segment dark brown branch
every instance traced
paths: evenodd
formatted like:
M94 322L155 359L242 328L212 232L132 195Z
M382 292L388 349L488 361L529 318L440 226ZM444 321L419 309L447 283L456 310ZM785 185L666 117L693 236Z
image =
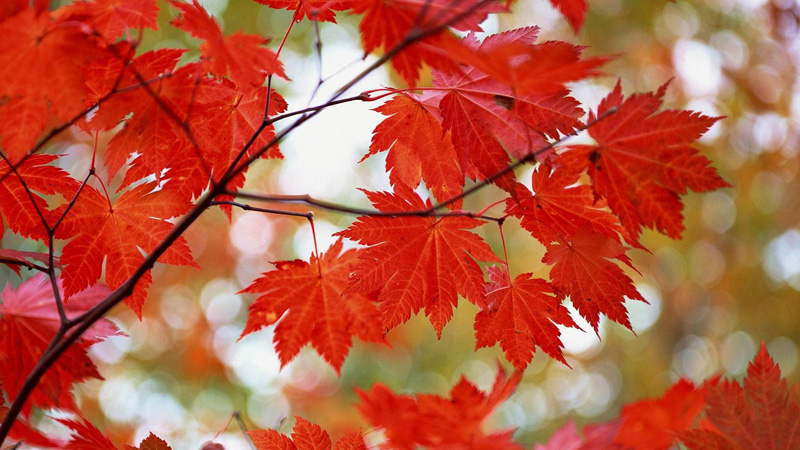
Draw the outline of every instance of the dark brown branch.
M8 265L14 265L36 270L47 273L48 269L45 267L29 261L19 259L9 258L4 257L0 256L0 263Z
M291 216L308 218L313 217L313 213L311 212L302 213L290 211L273 209L257 207L250 205L232 201L214 201L211 205L230 205L245 210L250 211L261 212L271 214Z

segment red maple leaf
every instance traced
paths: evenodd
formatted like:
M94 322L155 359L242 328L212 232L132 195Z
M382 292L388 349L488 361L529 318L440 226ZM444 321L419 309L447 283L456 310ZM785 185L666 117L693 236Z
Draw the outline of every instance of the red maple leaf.
M464 69L460 67L453 70L434 70L434 86L445 91L440 101L441 113L445 129L451 132L460 165L465 175L473 179L490 177L505 168L510 162L506 152L519 159L548 146L548 139L573 132L580 124L579 118L583 113L574 99L568 96L568 92L563 86L551 92L522 94L515 93L514 87L492 79L484 72L475 68ZM474 52L492 54L510 43L526 48L534 48L538 27L527 27L489 36L480 43L472 34L463 40L463 46ZM508 191L513 189L513 173L494 182Z
M533 193L520 184L516 184L515 197L509 197L506 201L506 212L521 219L521 226L527 230L545 246L557 241L566 239L577 232L579 228L587 226L596 234L605 236L619 242L621 236L632 241L615 216L604 209L604 202L595 198L590 186L578 183L581 174L561 168L554 169L545 165L540 165L537 170L532 172L531 185Z
M331 450L332 442L327 432L319 426L297 416L291 437L286 436L274 430L259 430L247 431L257 450ZM343 438L335 445L334 450L366 450L366 445L360 431L349 434Z
M573 29L576 33L580 31L588 9L588 0L550 0L550 3L562 13Z
M176 152L189 156L185 151L192 145L182 126L193 102L198 84L198 66L190 64L176 70L175 67L184 50L172 49L162 49L145 53L126 63L116 57L100 63L87 66L84 73L89 91L88 101L95 101L105 96L115 88L121 91L102 104L88 122L88 128L92 130L110 130L124 120L124 126L110 141L105 151L105 163L109 171L109 181L125 164L132 153L140 154L135 161L160 179L164 170L171 167L172 157ZM200 164L196 157L186 158L187 163ZM149 81L144 87L141 80Z
M84 186L77 200L56 233L56 238L72 240L64 247L61 259L66 295L70 296L94 284L100 278L105 260L105 282L112 290L122 285L137 270L144 260L143 252L149 255L174 227L166 219L182 215L188 211L192 204L164 190L154 191L156 183L144 183L123 194L112 204L106 195L88 185ZM181 237L159 258L159 262L170 264L196 266L186 241ZM133 295L124 301L141 317L141 310L151 278L149 271L136 284Z
M79 21L90 27L102 36L107 43L112 43L120 37L128 29L140 30L145 28L158 29L157 19L159 8L156 0L100 0L90 1L80 0L57 10L55 15L64 20L72 20Z
M620 84L599 104L597 115L611 114L589 128L589 135L597 141L597 145L572 146L556 161L579 170L587 169L595 192L607 199L609 207L617 215L632 237L637 241L643 227L654 228L674 239L679 239L684 228L680 195L684 195L690 189L696 192L705 192L730 185L719 176L706 157L702 156L691 144L719 119L684 110L666 110L657 112L668 84L663 85L656 93L636 94L623 101ZM591 113L589 121L594 120L595 115Z
M69 428L72 432L70 439L64 447L59 447L68 450L117 450L117 447L113 444L109 438L85 419L80 416L80 421L76 420L62 419L56 419L61 423Z
M500 262L485 242L477 235L467 230L480 226L484 221L465 217L419 217L409 216L379 217L361 216L353 225L338 234L368 246L361 253L353 271L350 290L367 293L379 291L380 309L383 325L389 329L397 327L423 308L439 337L444 326L450 319L459 294L477 305L483 298L483 273L475 260L490 262ZM407 186L397 185L394 193L364 191L375 207L383 213L423 210L431 206L429 201L424 201Z
M434 0L430 1L412 0L354 0L352 7L354 13L364 14L359 27L367 54L382 46L388 52L401 44L405 43L411 32L430 32L446 25L461 31L482 31L479 24L492 12L504 11L506 7L498 1L486 0ZM449 41L452 46L458 40L444 28L437 32L413 43L392 57L391 61L394 68L409 85L416 85L423 62L435 67L441 67L450 63L446 54L441 51L442 44Z
M80 68L90 62L108 58L108 53L73 23L51 19L48 13L37 14L34 9L28 9L0 23L0 98L4 99L0 107L0 120L4 123L15 123L0 130L0 144L5 155L13 162L18 162L31 148L48 124L48 119L51 115L63 122L70 120L85 108L86 91Z
M5 178L0 185L0 219L4 218L9 229L26 237L37 239L47 239L48 233L43 220L48 222L48 226L54 225L47 203L39 194L50 195L60 194L67 198L71 198L71 194L77 188L78 182L70 177L67 172L59 168L47 165L59 157L51 155L32 155L23 163L16 168L16 173L12 172L8 160L0 160L0 179Z
M17 417L10 430L8 436L12 444L15 442L24 443L28 445L46 448L63 448L65 444L63 441L48 437L31 427L26 421L19 417ZM8 407L0 406L0 420L4 419L8 411ZM0 391L2 391L2 385L0 385ZM14 448L13 444L12 446L7 448Z
M217 78L229 77L241 90L261 86L268 74L275 74L287 79L281 63L273 51L262 46L269 42L260 35L238 33L225 37L216 20L195 0L191 4L173 0L169 2L180 11L180 15L170 22L175 26L206 42L200 46L204 67Z
M518 94L534 94L545 95L557 93L565 90L565 83L571 82L602 74L597 68L609 61L609 57L582 58L582 52L586 47L553 40L538 44L532 44L539 27L528 27L497 34L498 39L489 46L476 46L469 37L463 41L444 41L442 45L451 59L480 71Z
M61 324L50 283L43 275L39 274L23 282L16 290L7 284L0 296L0 381L9 398L15 398L26 377L36 364ZM87 355L87 347L117 333L117 328L108 320L102 319L84 333L80 341L69 347L66 351L43 376L23 409L23 415L29 414L32 406L74 409L71 389L73 384L91 378L101 378L95 366ZM68 318L72 319L86 312L106 297L111 292L105 286L95 285L90 288L71 297L64 307ZM60 279L58 285L61 290Z
M544 279L534 279L530 273L518 275L512 282L506 265L490 267L488 271L491 282L486 284L486 296L484 309L475 316L476 348L489 347L499 341L507 360L520 370L524 370L530 362L537 345L551 357L566 364L562 353L563 345L560 338L560 331L556 324L577 328L568 311L554 295L553 288Z
M383 428L386 439L381 448L409 450L421 446L432 449L522 449L510 439L514 430L486 434L482 429L482 424L497 406L515 390L523 374L518 371L507 378L502 368L498 373L491 392L487 394L481 391L464 377L451 389L449 398L428 394L415 397L395 394L388 388L380 383L373 385L369 391L355 389L361 401L358 408L362 416L374 426Z
M705 383L703 389L707 403L706 414L710 425L683 434L680 440L692 450L721 449L750 449L771 450L800 448L800 390L796 387L790 390L785 379L781 378L780 369L769 354L763 341L758 353L749 365L742 386L735 380L721 380L718 376Z
M151 432L148 437L143 440L138 447L136 447L125 445L125 450L171 450L171 447L163 440Z
M545 444L539 444L535 446L533 450L631 450L613 442L613 440L618 431L620 424L619 420L598 424L586 425L579 431L573 420L570 420L551 436L550 440Z
M689 430L705 407L705 402L703 391L695 387L691 381L682 378L674 384L659 399L637 401L624 406L620 414L621 425L614 442L632 450L655 450L671 448L677 441L679 434Z
M312 254L309 262L300 260L275 262L276 270L265 273L241 292L248 293L264 293L251 305L247 323L242 336L278 322L274 335L275 346L282 365L288 364L306 344L310 343L317 351L338 373L351 346L353 335L364 341L378 342L382 340L384 332L373 298L360 293L344 292L357 259L357 251L349 250L340 255L343 246L340 238L319 258Z
M442 129L442 123L425 106L418 97L411 94L400 94L375 110L388 117L375 128L369 152L361 161L382 151L387 151L386 168L393 186L399 183L415 189L423 179L439 201L444 201L461 194L464 178L456 159L456 153L450 138L450 134ZM452 207L456 209L461 208L461 201L452 203Z
M565 240L549 245L542 261L552 266L550 273L551 282L561 296L569 296L573 304L597 333L600 313L630 329L631 326L624 303L626 299L645 301L623 270L609 259L615 258L630 266L630 261L625 254L626 249L616 241L608 237L596 234L586 227L582 227L574 234Z
M305 17L311 20L336 23L335 16L335 11L342 11L351 8L354 0L254 0L260 3L266 5L274 9L283 9L297 11L293 20L299 20Z

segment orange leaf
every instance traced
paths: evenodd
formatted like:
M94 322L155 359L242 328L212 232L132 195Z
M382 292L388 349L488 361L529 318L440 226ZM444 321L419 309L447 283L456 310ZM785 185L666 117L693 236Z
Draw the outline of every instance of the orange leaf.
M417 97L409 94L400 94L375 110L388 117L375 128L369 152L362 160L381 151L388 151L386 162L387 173L390 169L390 180L393 186L401 183L415 189L423 179L439 201L444 201L461 194L464 178L456 160L456 153L450 138L450 134L443 131L441 122L423 105ZM451 204L454 209L460 208L461 201Z
M189 202L181 199L164 190L154 191L155 183L145 183L123 194L112 205L107 197L89 185L85 185L74 205L57 231L56 237L71 240L64 248L61 258L66 296L71 296L93 284L100 278L105 260L105 283L113 289L123 285L144 261L143 251L147 254L151 253L173 229L173 225L165 220L186 213L191 206ZM196 267L185 239L181 237L159 258L159 262L178 265L188 265ZM125 300L139 317L151 279L149 271L137 283L133 295Z
M615 88L600 104L596 115L603 115L616 108L614 112L589 128L589 135L597 141L596 146L572 146L555 161L581 171L587 168L596 193L607 199L609 207L617 215L632 237L637 241L643 226L656 229L674 239L679 239L683 229L682 203L679 196L686 194L688 190L703 192L729 186L710 165L710 161L691 146L720 117L708 117L695 112L670 110L654 112L660 107L667 85L663 85L656 93L637 94L623 100L619 82ZM590 121L595 120L592 113Z
M586 227L582 227L566 240L550 245L542 261L552 266L550 276L552 284L560 295L569 296L573 304L597 333L600 313L630 329L631 325L623 302L627 299L645 301L634 286L631 279L624 273L620 267L608 260L614 258L630 265L623 246L609 237L595 234Z
M693 383L686 379L680 379L664 393L662 397L652 400L644 400L631 403L623 407L620 417L622 421L620 429L614 441L633 450L655 450L671 448L676 442L679 434L689 430L706 405L702 390L695 387Z
M691 431L681 436L681 440L692 450L701 450L722 448L771 450L800 448L800 394L797 389L790 390L785 379L781 378L780 369L769 354L763 341L758 353L749 365L742 385L734 380L721 380L717 377L707 382L703 388L708 406L706 410L707 418L713 426Z
M257 298L251 306L243 336L278 322L274 335L275 346L282 365L288 364L306 344L310 343L317 351L338 373L352 345L353 335L364 341L378 342L383 340L384 329L380 325L378 311L371 297L358 293L344 292L357 258L355 249L340 254L343 245L340 239L330 247L328 251L319 257L312 255L309 262L300 260L275 262L276 270L265 273L241 292L266 294Z
M483 299L483 274L475 259L490 262L500 262L488 246L477 234L467 231L484 223L480 220L464 217L445 217L441 218L417 216L377 217L361 216L351 227L337 234L371 247L362 251L355 267L349 289L365 293L379 291L380 310L384 326L390 329L404 322L423 308L438 335L452 316L459 294L476 304ZM422 210L430 206L430 202L424 202L407 186L397 185L394 193L365 191L369 199L378 210L384 213Z
M560 339L560 331L556 324L578 328L565 307L561 305L561 300L553 296L553 289L545 280L532 278L530 273L518 275L512 282L506 265L498 267L494 266L489 269L489 276L492 281L486 285L486 307L475 316L476 348L492 346L499 341L508 361L521 371L530 363L537 345L553 358L567 364L562 354L563 344Z

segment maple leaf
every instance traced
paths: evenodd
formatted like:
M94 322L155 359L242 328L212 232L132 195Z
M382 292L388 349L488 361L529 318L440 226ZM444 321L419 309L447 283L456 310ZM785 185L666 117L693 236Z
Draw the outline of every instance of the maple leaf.
M110 141L105 151L105 162L109 172L109 180L125 165L130 155L136 152L140 155L134 162L144 166L159 179L163 171L170 168L171 157L192 145L181 126L192 104L198 83L197 65L187 64L176 71L175 67L184 50L172 49L163 49L144 53L127 63L115 57L102 63L87 66L84 71L89 92L88 101L95 101L105 96L114 89L121 90L100 106L97 111L86 123L89 130L110 130L124 120L124 126ZM152 80L145 88L139 79ZM197 158L189 158L186 162L198 164ZM148 93L148 88L154 95Z
M577 33L579 32L583 24L588 8L588 0L550 0L550 3L562 13L573 29Z
M264 47L268 40L258 35L238 33L225 37L218 23L196 0L193 0L191 4L174 0L169 2L180 11L180 15L172 20L171 24L206 42L200 46L204 67L217 78L227 77L242 89L260 87L268 74L276 74L287 79L281 63L273 51Z
M257 450L331 450L332 443L328 433L319 426L297 416L291 437L286 436L274 430L256 430L248 432ZM366 450L366 445L360 431L348 435L340 440L333 449L337 450Z
M771 450L800 448L800 391L796 388L790 390L785 379L781 378L780 369L769 354L762 340L760 350L748 366L747 373L742 386L734 380L721 380L718 376L706 382L703 388L707 404L706 411L707 418L711 425L705 428L690 431L681 435L681 441L692 450L699 450L723 448L732 449L756 449Z
M15 441L33 446L48 448L63 448L65 444L63 441L51 438L46 436L34 429L25 421L17 416L10 430L8 436L12 442ZM8 409L6 406L0 406L0 420L5 419ZM0 383L0 392L2 392L2 386ZM9 448L15 448L12 446Z
M171 447L163 440L151 432L148 437L143 440L138 447L134 447L126 445L124 450L171 450Z
M254 0L257 2L268 6L274 9L284 9L296 12L292 20L300 20L304 17L310 20L335 23L335 11L343 11L352 7L353 0Z
M450 319L459 294L476 304L483 298L483 273L475 260L490 262L501 262L480 237L468 230L484 224L481 220L464 217L415 217L411 216L379 217L362 216L347 229L337 234L369 246L360 253L359 260L354 268L349 290L368 293L379 291L380 310L383 324L390 329L404 322L423 308L439 337L444 326ZM431 203L423 200L407 186L397 185L394 193L364 191L375 207L383 213L425 210Z
M596 69L612 59L608 57L582 58L582 52L586 47L553 40L538 44L532 44L539 27L527 27L508 31L497 35L498 39L490 46L476 46L473 39L469 36L462 41L445 41L442 45L451 59L481 72L519 94L537 94L544 95L556 93L565 90L564 84L603 74Z
M630 329L631 325L624 304L625 299L645 301L633 284L632 280L619 267L608 259L615 258L630 266L630 261L625 254L625 248L609 237L595 234L586 227L582 227L574 234L565 240L549 245L542 261L552 266L550 273L551 282L561 296L569 296L573 304L597 333L600 313Z
M485 307L475 316L476 348L489 347L499 341L507 359L519 370L524 370L530 362L537 345L551 357L566 364L562 353L563 345L560 338L560 331L556 324L577 328L568 311L554 295L553 289L545 280L532 278L532 273L518 275L512 283L506 265L489 267L488 273L491 282L486 285Z
M538 170L532 171L531 186L533 193L520 184L516 185L515 196L506 199L506 212L521 219L520 225L530 232L541 243L546 246L559 240L564 240L578 231L582 227L588 226L593 233L607 237L619 242L621 235L628 240L632 240L614 215L603 209L604 203L595 198L590 186L579 184L580 173L560 168L553 169L545 165L539 165Z
M62 122L68 121L84 109L86 90L79 68L88 63L106 58L109 54L78 27L51 18L47 13L38 14L32 7L0 23L0 100L0 121L16 125L4 127L0 132L0 143L6 156L14 163L21 160L47 126L50 114Z
M620 414L621 424L615 442L633 450L652 450L667 449L676 443L679 434L690 429L696 419L706 406L703 391L695 387L691 381L682 378L670 387L659 399L634 402L624 406Z
M47 165L59 157L52 155L32 155L23 163L16 168L16 173L11 172L8 159L0 161L0 179L5 178L0 185L0 219L4 218L9 229L23 236L43 240L48 238L48 232L43 219L48 222L47 226L51 225L51 214L47 207L47 202L38 194L51 195L60 194L68 198L79 183L70 177L67 172L59 168Z
M241 337L279 321L274 334L274 342L282 366L288 364L306 343L310 343L325 360L339 373L351 346L353 335L364 341L378 342L383 340L384 329L380 325L379 314L372 297L360 293L344 292L357 259L357 250L348 250L340 255L343 245L340 238L320 257L312 255L309 262L300 260L275 262L276 270L265 273L241 292L246 293L265 293L251 304L247 322Z
M377 383L367 392L357 388L356 392L361 401L358 408L362 416L374 426L383 428L386 440L381 448L412 449L422 446L432 449L522 449L510 439L514 431L503 431L486 435L481 429L482 424L495 408L515 390L521 378L521 372L517 371L509 377L500 369L490 394L484 393L462 376L461 380L451 389L450 398L429 394L414 397L407 395L397 395L384 385Z
M450 138L450 134L444 131L440 122L420 101L415 95L401 93L375 110L388 117L375 128L368 154L363 157L361 161L382 151L388 151L386 162L387 173L391 170L390 181L393 186L400 183L415 189L423 179L440 202L461 195L464 178L456 159L456 153ZM455 209L460 209L461 200L450 205Z
M508 152L518 159L549 145L548 138L558 138L560 133L567 134L573 132L580 124L579 118L583 113L576 100L568 96L568 92L563 86L551 92L541 93L517 94L513 87L490 78L485 72L474 68L451 70L433 70L434 86L445 91L439 102L444 128L451 132L459 163L466 176L472 179L487 178L499 172L509 164ZM510 43L532 49L538 33L538 27L527 27L489 36L479 43L472 33L463 40L463 46L472 51L490 54ZM494 182L499 186L509 191L513 190L514 176L510 173Z
M468 0L464 1L444 0L421 1L417 0L354 0L352 6L353 13L364 14L359 26L365 50L368 54L382 46L387 53L399 45L405 44L411 33L426 33L447 25L461 31L482 31L479 24L491 13L506 10L506 6L497 1L487 0ZM441 67L451 63L441 50L445 42L452 44L458 40L445 29L412 43L391 58L392 65L406 82L412 86L416 85L423 62L435 67Z
M143 253L150 254L174 227L166 219L182 215L190 209L191 203L163 190L153 191L157 183L144 183L124 193L112 204L106 196L89 185L85 185L74 205L56 233L56 238L72 240L63 248L61 259L66 295L70 297L95 283L100 277L105 262L105 281L108 286L115 289L125 283L144 261ZM190 249L182 236L176 240L158 260L163 263L198 267L193 261ZM147 287L152 279L148 271L135 286L133 294L125 301L140 318Z
M615 88L599 105L597 115L602 116L616 108L616 112L606 117L589 128L589 135L597 141L597 145L570 146L556 162L580 170L588 169L595 193L607 199L609 207L617 215L632 237L637 241L643 226L655 229L674 239L679 239L684 228L680 197L690 189L696 192L705 192L730 185L719 176L706 157L702 156L691 144L720 119L685 110L667 110L655 112L661 106L667 83L654 93L636 94L623 101L619 81ZM590 123L596 115L590 114Z
M79 0L56 11L55 15L63 20L74 20L82 22L90 27L102 36L107 43L112 43L120 37L128 29L135 29L140 30L145 28L158 29L157 17L159 9L156 0L99 0L89 1Z
M573 420L570 420L563 426L553 434L549 441L545 444L539 444L535 446L533 450L631 450L613 442L614 438L617 433L620 426L620 421L616 420L604 423L584 426L579 432Z
M60 325L60 320L50 284L44 275L38 274L21 283L16 290L7 284L0 295L0 380L9 398L15 398L29 372L33 369ZM70 346L44 375L23 409L23 415L29 414L32 406L74 409L74 403L69 391L74 383L93 378L101 378L95 366L87 355L87 348L109 336L117 334L117 329L110 321L102 319L86 331L79 342ZM107 287L97 284L71 298L64 306L68 318L72 319L86 312L106 297L111 292ZM62 289L60 279L57 288Z
M65 419L56 419L61 423L71 429L73 433L71 434L70 439L64 447L58 447L68 450L117 450L116 446L111 442L109 438L84 418L80 416L80 421Z
M202 155L212 172L212 180L218 181L249 142L250 146L245 156L249 157L268 145L273 144L271 148L263 154L261 158L283 158L278 145L274 143L275 131L271 125L261 130L267 100L269 96L268 116L272 116L286 111L287 105L282 96L275 91L266 88L252 89L243 94L228 82L222 81L214 83L206 83L197 88L199 102L195 104L189 117L189 122ZM226 187L230 192L244 185L244 175L241 174L227 183ZM176 177L178 166L172 175L166 174L176 182L166 184L170 190L176 186L180 189L184 189L185 179ZM253 136L258 129L262 131L254 140ZM198 179L205 186L207 179Z

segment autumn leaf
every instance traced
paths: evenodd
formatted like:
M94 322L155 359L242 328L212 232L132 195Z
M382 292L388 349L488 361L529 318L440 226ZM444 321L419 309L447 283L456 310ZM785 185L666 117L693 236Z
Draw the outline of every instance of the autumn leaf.
M521 372L516 372L507 378L502 368L498 373L491 391L487 394L481 391L464 377L451 389L449 398L428 394L415 396L395 394L383 384L376 384L368 391L355 389L361 401L358 407L360 413L373 426L382 428L386 439L381 448L409 450L422 446L432 449L522 449L510 439L514 430L486 434L482 429L482 424L497 406L515 390L521 378Z
M384 331L372 296L354 292L344 292L357 259L357 251L351 250L341 253L343 245L340 238L321 256L312 255L309 262L300 260L275 262L276 270L265 273L240 292L247 293L263 293L250 307L247 323L241 337L277 322L274 334L274 343L282 366L288 364L306 344L311 344L317 351L338 373L351 346L353 336L365 341L382 342Z
M38 274L21 283L17 290L6 284L0 296L0 381L9 398L15 398L29 372L33 369L60 325L60 319L50 282L43 275ZM74 410L75 406L70 389L74 383L94 378L102 378L87 354L88 347L118 332L116 326L104 318L86 331L79 342L70 346L44 375L24 407L23 414L28 415L32 406L44 408L55 407ZM64 306L67 317L71 319L83 314L104 299L111 291L100 283L73 296ZM57 286L62 289L60 279Z
M61 423L69 428L72 432L70 439L63 448L67 450L117 450L117 447L113 444L109 438L85 419L80 416L80 420L60 419L56 419Z
M0 144L5 155L13 162L18 162L33 146L48 124L48 118L52 116L62 122L70 120L85 108L86 90L80 68L89 63L107 58L108 54L78 27L51 18L48 13L37 14L34 9L27 9L0 23L0 98L4 99L0 105L0 121L15 126L4 126L0 132Z
M624 406L620 414L621 425L614 442L632 450L655 450L671 448L677 441L679 434L689 430L705 407L705 401L702 389L698 389L689 379L682 378L675 383L659 399L637 401Z
M290 438L274 430L261 430L247 431L252 440L257 450L331 450L332 443L328 433L319 426L296 415L295 424ZM349 434L335 445L334 450L366 450L366 445L360 431Z
M160 180L162 172L175 166L172 156L177 152L190 157L191 142L182 126L190 109L199 82L197 65L189 64L175 70L179 59L185 51L177 49L161 49L144 53L126 64L117 57L99 64L87 65L84 70L90 100L101 99L115 89L121 91L102 104L87 122L87 128L94 131L109 130L124 122L123 128L114 135L105 150L105 162L109 172L109 181L125 165L132 154L138 154L134 164L146 167L149 174L155 174ZM201 165L195 156L185 159L185 164ZM142 84L142 80L149 81L147 85ZM132 183L129 179L123 187Z
M563 346L558 325L578 328L559 298L555 297L553 289L545 280L532 278L530 273L518 275L512 282L506 265L490 267L488 271L491 282L486 285L485 307L475 316L476 348L490 347L499 341L507 360L520 370L524 370L530 362L537 345L553 358L566 364L562 352Z
M632 329L624 303L627 299L645 301L623 270L609 259L617 259L629 265L630 261L625 254L625 248L617 242L607 236L597 235L584 226L567 239L550 245L541 261L553 266L550 272L551 282L560 296L569 296L573 304L597 333L600 314L604 314L610 319Z
M613 442L613 440L618 431L620 424L620 420L614 420L606 423L586 425L579 430L575 424L574 420L570 420L563 426L553 434L547 443L536 445L533 450L629 450L621 445Z
M632 237L637 241L643 227L653 228L674 239L679 239L684 228L680 195L684 195L690 189L696 192L704 192L731 186L719 176L706 157L702 156L692 144L720 118L705 116L695 112L683 110L667 110L656 112L661 105L667 83L654 93L637 94L623 100L620 83L598 106L597 116L609 115L589 128L589 135L597 141L597 146L581 145L571 146L556 162L580 170L587 169L595 192L606 199L611 210L617 215ZM589 122L593 121L596 114L590 114Z
M155 183L144 183L124 193L112 204L107 196L89 185L84 186L74 205L56 233L56 238L72 240L63 248L62 258L65 294L69 297L96 283L105 267L105 282L114 290L125 283L144 261L143 253L150 254L174 227L166 219L179 216L187 212L191 206L189 202L181 199L164 190L155 190ZM194 262L185 239L180 237L159 257L159 262L168 264L197 266ZM136 285L132 296L124 300L140 318L151 276L148 271Z
M13 423L8 435L12 442L15 441L24 443L28 445L46 448L64 448L65 442L61 440L49 437L34 429L24 420L18 417ZM6 406L0 406L0 420L5 419L8 409ZM0 392L2 392L2 384L0 384Z
M741 384L734 380L721 380L718 376L706 382L703 388L707 404L705 412L711 425L684 433L680 440L691 450L699 450L725 448L730 449L756 449L771 450L800 448L800 393L796 386L790 390L785 379L781 378L780 369L769 354L763 341L758 353L748 366L746 376Z
M472 179L487 178L503 170L510 162L508 153L518 160L549 145L548 138L557 138L562 134L569 134L581 125L579 118L584 113L562 84L560 88L543 93L518 94L513 86L497 81L479 69L459 67L455 69L433 70L434 86L444 92L439 104L444 128L451 132L459 163L465 175ZM471 51L492 54L510 43L527 48L534 48L538 27L526 27L488 36L481 43L471 34L464 39L462 44ZM494 182L506 191L513 191L513 174L510 173Z
M444 41L443 47L451 59L480 72L509 88L518 95L528 94L548 95L566 90L564 84L603 74L597 68L609 61L610 57L581 57L585 47L564 42L552 40L537 44L533 43L539 27L525 27L494 35L495 39L490 45L475 45L475 39L469 36L462 41Z
M110 44L122 36L125 31L129 29L140 30L145 28L158 29L157 17L159 9L156 0L101 0L89 1L79 0L56 11L56 16L64 20L71 20L80 21L98 33Z
M382 151L387 151L386 168L392 185L402 184L415 189L423 179L439 201L448 200L461 194L464 178L457 161L456 153L448 133L443 130L441 122L413 94L400 94L374 110L388 117L375 128L369 152L361 161ZM455 209L461 208L461 200L450 205Z
M0 179L4 178L0 186L0 219L4 219L9 229L23 236L39 240L44 240L48 238L48 231L43 220L47 222L48 227L55 224L49 209L47 201L40 195L54 195L59 194L69 199L78 185L77 181L71 178L66 171L48 164L59 158L53 155L32 155L23 163L16 168L16 173L12 172L8 160L0 160Z
M541 165L531 174L531 191L521 184L516 184L515 197L509 197L506 201L506 212L520 219L521 226L530 232L541 243L546 246L554 242L565 239L574 234L582 227L589 227L593 233L607 237L620 243L620 237L632 240L614 215L604 209L604 202L595 198L590 186L579 183L580 173L560 168L554 169L546 165Z
M125 450L172 450L170 446L163 440L151 432L148 437L143 440L138 447L125 446Z
M396 327L424 308L427 316L439 336L444 326L450 319L459 294L476 304L483 299L483 274L476 261L500 262L489 247L477 234L467 231L484 223L480 220L466 217L444 217L440 218L419 216L374 217L363 216L347 229L337 234L369 246L360 253L359 260L353 269L352 281L348 290L367 293L378 291L383 325L389 329ZM408 187L397 185L394 193L364 191L375 207L384 214L403 211L419 211L430 207L430 201L425 202Z
M268 74L276 74L286 79L282 65L273 51L264 47L269 41L259 35L238 33L225 37L216 20L195 0L191 4L180 1L170 0L170 3L180 11L180 15L172 20L171 24L206 42L199 46L204 67L218 79L227 77L243 90L260 87Z
M562 13L573 29L577 33L579 32L583 24L588 8L588 0L550 0L550 3Z
M458 42L449 31L443 30L411 43L406 41L412 32L430 32L446 25L460 31L482 31L479 24L491 13L503 11L507 8L501 2L492 0L468 0L464 1L442 0L423 1L415 0L354 0L352 6L353 13L364 14L359 26L366 54L382 47L387 53L402 44L408 44L405 49L393 55L391 59L392 66L409 85L414 86L419 78L419 72L424 62L436 68L452 64L441 50L444 42Z
M274 9L283 9L297 11L293 20L299 20L304 17L311 20L336 23L335 16L335 11L343 11L352 7L353 0L254 0L260 3L266 5Z

